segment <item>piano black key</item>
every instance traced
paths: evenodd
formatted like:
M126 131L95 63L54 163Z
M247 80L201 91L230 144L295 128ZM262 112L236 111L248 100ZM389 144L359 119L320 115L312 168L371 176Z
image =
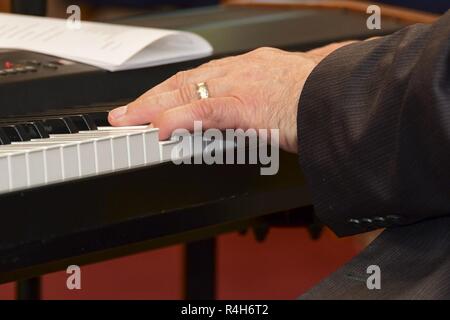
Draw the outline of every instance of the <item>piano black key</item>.
M9 138L2 128L0 128L0 145L6 145L11 143L10 139Z
M42 123L47 134L63 134L78 133L78 131L74 123L70 119L66 118L55 118L53 119L47 119L42 121Z
M25 132L27 136L31 139L39 139L48 138L49 136L45 130L45 129L42 123L38 121L31 123L27 123L16 125L21 127L22 132Z
M30 124L34 126L34 127L37 131L42 139L47 138L49 138L49 134L46 131L44 125L42 121L35 121L31 123Z
M66 116L68 117L64 117L64 119L72 121L72 122L79 131L85 131L89 130L89 128L87 124L81 116Z
M24 141L28 141L32 139L32 138L29 131L23 124L16 124L14 125L13 125L16 129L20 136L23 142Z
M74 116L69 116L64 118L66 119L70 119L70 121L72 121L79 131L97 130L97 127L94 121L87 115L78 115Z
M108 112L93 112L95 113L91 113L87 114L94 122L98 128L99 127L110 126L110 124L108 120Z
M89 128L89 130L96 130L98 129L96 124L94 120L87 114L85 115L81 115L81 116L84 120L88 126Z
M31 139L28 135L26 131L22 126L18 125L11 125L7 126L1 127L11 142L17 142L28 141Z

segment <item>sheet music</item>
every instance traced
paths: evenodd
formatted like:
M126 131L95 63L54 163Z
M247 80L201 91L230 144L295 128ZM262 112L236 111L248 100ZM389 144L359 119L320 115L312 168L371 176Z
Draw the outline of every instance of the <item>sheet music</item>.
M13 49L21 49L48 54L89 64L112 71L142 67L202 57L212 54L212 48L206 40L192 33L163 29L135 27L93 22L82 22L80 29L69 28L65 19L26 16L22 15L0 13L0 48Z

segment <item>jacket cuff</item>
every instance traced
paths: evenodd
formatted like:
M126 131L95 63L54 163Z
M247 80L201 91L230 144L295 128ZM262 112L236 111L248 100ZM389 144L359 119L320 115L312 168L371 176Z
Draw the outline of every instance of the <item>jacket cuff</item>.
M308 77L301 94L297 119L300 164L306 178L312 197L315 213L319 220L328 226L339 236L350 235L376 229L375 227L370 228L355 228L354 219L350 208L345 208L339 198L342 193L348 194L352 192L349 185L343 182L342 167L351 164L350 151L348 147L350 137L346 135L346 131L343 124L341 126L339 118L346 115L346 94L357 76L361 82L370 76L370 72L355 74L358 67L367 57L367 52L376 46L377 40L372 40L370 45L366 42L354 43L336 50L319 63ZM365 213L360 213L359 217L363 217ZM340 112L339 117L334 117ZM350 118L351 113L347 113Z

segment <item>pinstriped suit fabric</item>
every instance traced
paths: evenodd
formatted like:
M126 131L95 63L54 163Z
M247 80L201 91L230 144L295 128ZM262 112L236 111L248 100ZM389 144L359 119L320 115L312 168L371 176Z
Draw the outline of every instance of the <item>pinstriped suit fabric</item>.
M325 59L308 78L300 99L298 117L298 127L300 162L309 183L316 213L321 220L341 236L355 234L382 227L389 227L367 252L350 264L344 272L361 272L363 265L376 261L385 267L385 275L395 284L381 293L366 293L367 289L362 291L341 272L320 287L328 292L327 297L362 297L431 298L450 297L449 286L441 284L442 280L450 281L450 221L446 216L450 216L450 11L432 26L416 25L381 39L349 45L338 50ZM316 292L308 297L320 297ZM405 277L401 277L401 270L405 270ZM407 256L418 257L411 261ZM348 290L354 293L342 294ZM348 284L337 285L343 281Z

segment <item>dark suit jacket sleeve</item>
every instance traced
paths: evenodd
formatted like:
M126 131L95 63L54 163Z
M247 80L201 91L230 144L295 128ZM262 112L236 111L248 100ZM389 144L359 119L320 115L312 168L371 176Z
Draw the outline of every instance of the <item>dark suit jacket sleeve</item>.
M316 213L320 219L339 235L349 235L381 227L413 223L421 220L450 214L450 11L432 26L414 25L384 38L353 44L339 49L322 61L309 76L300 98L298 117L298 129L300 162L311 190Z

